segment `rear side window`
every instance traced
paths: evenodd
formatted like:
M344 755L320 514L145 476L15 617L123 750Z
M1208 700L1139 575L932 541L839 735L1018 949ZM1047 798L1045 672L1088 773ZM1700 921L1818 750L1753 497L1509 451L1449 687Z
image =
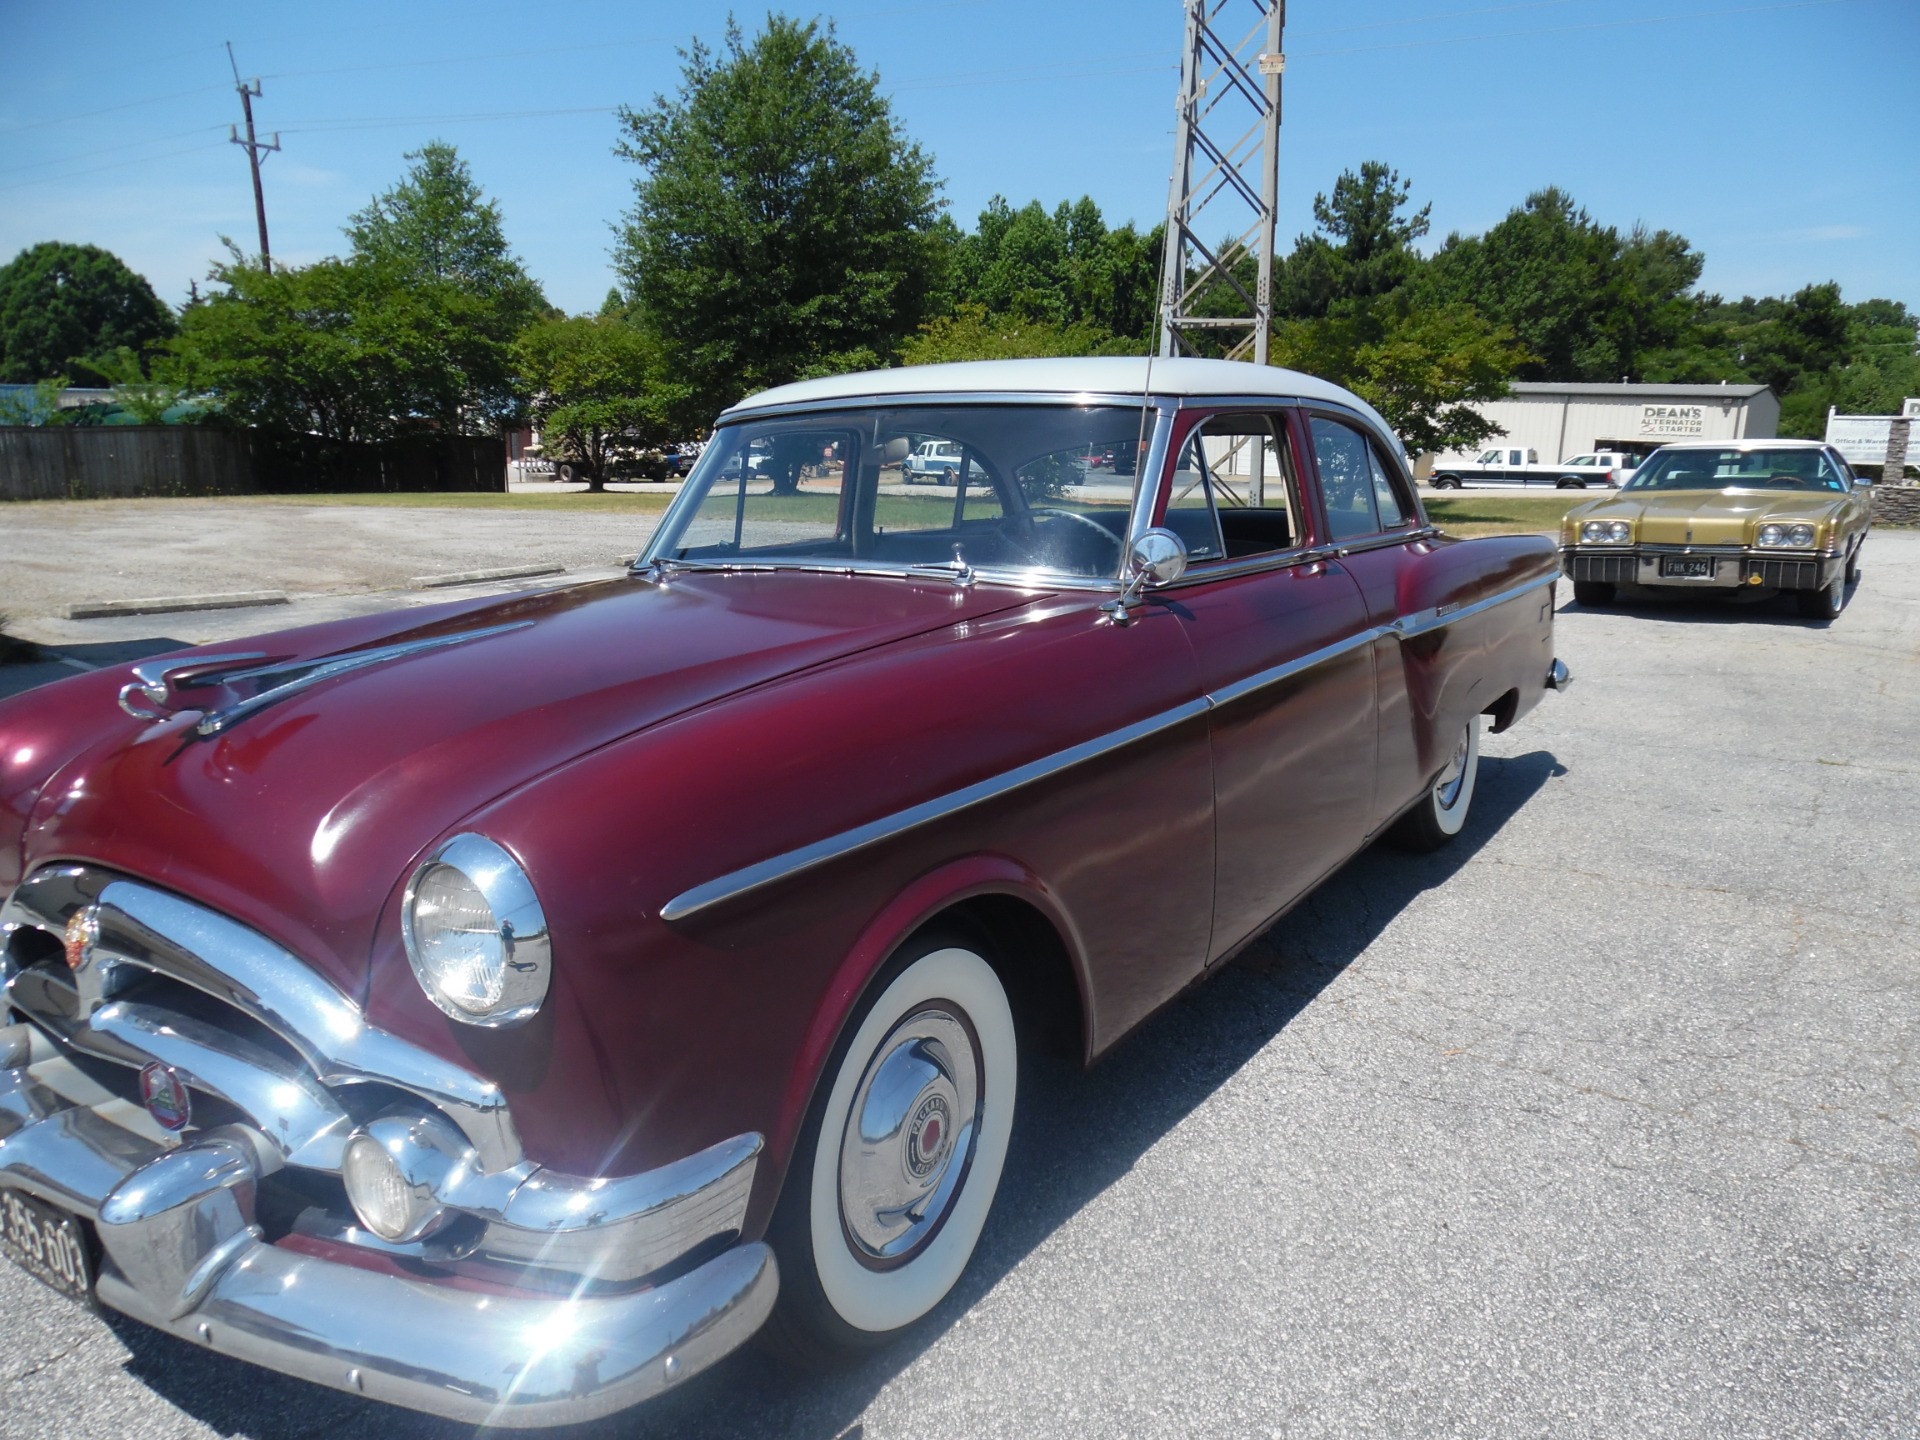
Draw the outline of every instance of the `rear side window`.
M1356 538L1406 524L1410 513L1385 464L1367 438L1350 425L1324 417L1313 417L1309 422L1329 524L1329 537L1335 541Z

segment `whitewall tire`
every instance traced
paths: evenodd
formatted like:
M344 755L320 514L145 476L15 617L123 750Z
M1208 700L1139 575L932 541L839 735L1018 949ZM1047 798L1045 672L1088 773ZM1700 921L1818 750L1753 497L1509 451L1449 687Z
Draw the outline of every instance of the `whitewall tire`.
M1393 830L1393 838L1407 849L1434 850L1455 839L1465 827L1477 782L1482 717L1476 715L1468 721L1443 766L1417 804L1402 817Z
M1017 1091L1018 1051L1014 1022L1003 986L989 962L963 937L930 935L905 951L837 1051L793 1158L773 1235L782 1266L782 1308L771 1339L806 1359L870 1348L923 1318L950 1293L974 1253L1004 1169Z

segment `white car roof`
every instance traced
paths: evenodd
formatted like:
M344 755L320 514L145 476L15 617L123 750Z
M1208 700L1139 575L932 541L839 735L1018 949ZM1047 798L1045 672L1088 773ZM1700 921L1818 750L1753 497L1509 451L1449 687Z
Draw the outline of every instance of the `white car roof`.
M1111 357L1067 357L951 363L862 372L779 386L742 400L724 412L728 419L766 408L844 399L904 397L923 394L1080 394L1187 397L1276 397L1327 401L1352 408L1372 418L1387 435L1394 432L1372 407L1345 388L1300 372L1237 361L1185 358Z

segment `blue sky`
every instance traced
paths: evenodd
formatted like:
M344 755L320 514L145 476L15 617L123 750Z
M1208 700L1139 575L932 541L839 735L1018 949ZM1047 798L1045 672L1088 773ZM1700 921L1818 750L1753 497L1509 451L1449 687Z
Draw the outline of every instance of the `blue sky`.
M1679 230L1707 255L1704 286L1728 295L1785 293L1809 282L1837 279L1850 300L1887 295L1920 310L1920 156L1913 69L1920 49L1917 0L1292 0L1281 172L1282 247L1310 223L1311 200L1345 168L1379 158L1413 180L1416 203L1432 202L1433 239L1490 226L1535 188L1558 183L1603 222ZM504 212L508 236L554 302L572 310L596 308L611 282L611 228L630 201L633 166L612 156L616 105L641 105L678 82L677 45L722 35L726 3L527 3L95 4L81 9L7 0L0 4L0 261L44 238L93 243L113 250L176 302L232 236L253 249L254 218L243 152L225 139L239 111L223 41L232 40L244 75L265 77L258 123L284 141L264 172L275 258L305 262L342 250L345 218L402 174L402 153L436 137L455 143ZM905 129L933 155L955 215L967 227L992 194L1052 202L1090 193L1111 220L1153 225L1165 210L1182 9L1178 0L851 0L826 14L891 96ZM766 13L739 7L750 30Z

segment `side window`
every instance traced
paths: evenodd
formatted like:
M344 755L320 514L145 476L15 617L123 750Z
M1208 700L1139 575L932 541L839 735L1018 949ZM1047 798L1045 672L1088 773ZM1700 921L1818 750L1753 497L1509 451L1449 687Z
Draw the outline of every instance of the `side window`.
M1373 477L1374 461L1365 438L1344 423L1313 416L1310 426L1329 525L1329 538L1337 541L1372 534L1381 528Z
M1828 452L1822 451L1820 455L1819 478L1824 485L1835 490L1846 491L1852 488L1850 472L1846 471L1843 464L1837 463L1835 457Z
M1298 489L1283 419L1266 413L1211 415L1197 425L1183 445L1164 521L1187 541L1191 559L1239 559L1291 549L1303 543ZM1210 500L1209 513L1202 520L1198 508Z
M1370 444L1367 448L1367 456L1370 467L1374 497L1382 528L1391 528L1406 523L1407 517L1405 510L1375 449Z
M1187 548L1189 560L1194 562L1221 558L1225 553L1215 510L1214 496L1215 484L1204 425L1195 427L1182 447L1172 476L1162 524L1180 536Z

